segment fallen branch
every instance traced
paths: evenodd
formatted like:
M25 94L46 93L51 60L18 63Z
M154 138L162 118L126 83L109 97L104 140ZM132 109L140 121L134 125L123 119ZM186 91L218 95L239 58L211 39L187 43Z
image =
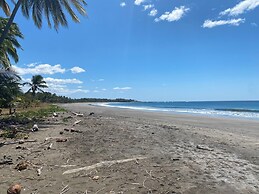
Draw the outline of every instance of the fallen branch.
M68 186L70 185L67 185L61 190L60 194L66 193L69 189L69 187Z
M83 117L84 115L80 113L72 112L73 114L79 117Z
M0 143L0 147L5 145L20 144L33 142L37 142L37 140L18 140L20 141L8 142L2 142Z
M85 171L106 166L110 166L114 164L118 164L132 161L146 159L146 157L135 157L137 158L133 158L121 160L107 161L103 161L93 165L80 168L69 170L65 171L63 174L63 175L65 174L69 174L79 172L85 170Z
M78 124L82 121L80 120L78 120L74 122L73 126Z

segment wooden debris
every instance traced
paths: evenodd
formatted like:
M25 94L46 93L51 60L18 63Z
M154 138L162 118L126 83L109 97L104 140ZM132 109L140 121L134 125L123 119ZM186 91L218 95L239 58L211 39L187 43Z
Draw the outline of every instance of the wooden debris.
M20 141L8 142L2 142L0 143L0 147L5 145L18 144L22 144L26 143L37 142L37 140L18 140Z
M60 193L61 194L62 194L66 193L69 189L69 187L68 186L70 185L67 185L64 187L63 188Z
M47 148L47 149L51 149L53 145L53 143L51 143Z
M71 128L70 132L82 133L82 131L72 128Z
M17 184L13 184L15 185L10 186L7 191L7 194L20 194L21 193L21 189L22 189L21 185Z
M18 163L15 168L16 169L20 171L24 170L28 168L29 164L27 161L22 161Z
M66 138L58 138L57 137L56 142L67 142L69 140Z
M0 165L8 164L9 165L13 164L13 163L12 159L5 159L0 161Z
M209 146L201 145L197 145L196 148L198 149L210 151L213 151L213 149L208 147Z
M68 132L70 130L66 128L63 130Z
M82 121L80 120L78 120L74 122L73 126L78 124Z
M79 117L83 117L84 115L80 113L72 112L73 114Z
M63 175L65 174L69 174L79 172L85 170L85 171L106 166L110 166L114 164L118 164L127 162L139 160L146 159L146 157L138 157L134 158L120 160L106 161L103 161L93 165L80 168L69 170L65 171L63 174Z

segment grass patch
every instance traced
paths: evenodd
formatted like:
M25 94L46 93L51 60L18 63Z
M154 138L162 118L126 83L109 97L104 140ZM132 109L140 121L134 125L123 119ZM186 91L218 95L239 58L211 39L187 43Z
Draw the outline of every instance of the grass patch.
M29 110L20 112L17 112L13 115L7 116L5 115L0 118L0 137L7 138L18 138L20 134L24 129L28 129L32 128L33 124L34 124L41 121L45 118L49 116L53 115L54 112L66 112L66 110L56 105L48 105L50 104L35 108L30 108Z

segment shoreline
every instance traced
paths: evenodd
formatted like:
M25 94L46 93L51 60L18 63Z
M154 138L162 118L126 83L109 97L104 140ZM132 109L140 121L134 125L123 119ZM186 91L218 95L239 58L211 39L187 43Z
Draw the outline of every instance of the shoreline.
M68 113L61 114L56 118L45 118L50 121L48 127L41 126L39 131L31 134L30 138L39 140L35 143L24 144L25 150L16 150L14 146L1 147L1 157L8 154L18 161L21 156L38 167L43 167L41 176L37 176L35 167L31 166L27 170L19 172L14 169L15 165L5 166L0 166L2 174L0 178L0 189L0 193L5 193L8 185L14 182L20 182L25 190L21 193L60 193L65 186L70 189L67 193L116 193L168 193L187 194L220 193L239 194L248 193L255 194L259 192L259 141L258 121L244 121L227 119L205 118L182 115L173 115L95 106L83 103L65 104L58 105L68 110ZM60 137L69 139L68 141L59 143L53 140L43 141L48 137ZM73 133L63 130L72 128L82 133ZM84 169L68 174L63 173L75 169ZM75 116L73 112L82 113L82 117ZM67 122L63 120L69 116L73 116ZM73 126L74 122L79 120L82 122ZM52 143L52 149L46 149Z
M109 103L110 102L104 103L100 102L102 103L85 103L94 106L99 106L113 108L124 109L140 111L151 112L164 113L174 115L178 115L176 114L183 115L191 115L200 117L213 118L220 118L233 119L248 120L252 120L259 121L259 117L253 116L237 115L241 113L246 114L244 113L249 114L253 113L254 114L258 114L258 111L254 112L250 110L248 111L239 111L243 109L237 109L237 111L233 111L236 109L231 109L231 111L227 109L226 110L210 109L201 109L189 108L191 109L183 108L181 111L181 108L174 108L170 109L164 108L149 107L125 106L117 106L111 105L115 102Z

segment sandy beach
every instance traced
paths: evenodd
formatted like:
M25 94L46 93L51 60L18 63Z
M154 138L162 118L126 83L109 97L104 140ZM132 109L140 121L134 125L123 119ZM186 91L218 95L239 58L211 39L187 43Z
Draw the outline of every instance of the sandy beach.
M22 144L20 149L16 149L18 145L8 145L0 147L1 151L0 158L8 157L13 159L14 163L9 165L0 165L0 194L5 193L9 185L13 183L20 183L23 187L22 194L35 194L64 193L68 194L103 193L129 193L198 194L217 194L222 193L230 194L259 193L259 121L221 118L211 118L198 116L149 112L94 106L90 104L66 104L60 105L69 111L65 113L61 113L55 118L46 118L45 123L39 125L39 131L30 134L29 139L38 141ZM14 167L21 161L27 161L29 165L25 170L19 171ZM66 142L56 142L57 138L66 139ZM76 116L72 112L82 113L83 117ZM72 125L78 120L82 120L78 124Z

